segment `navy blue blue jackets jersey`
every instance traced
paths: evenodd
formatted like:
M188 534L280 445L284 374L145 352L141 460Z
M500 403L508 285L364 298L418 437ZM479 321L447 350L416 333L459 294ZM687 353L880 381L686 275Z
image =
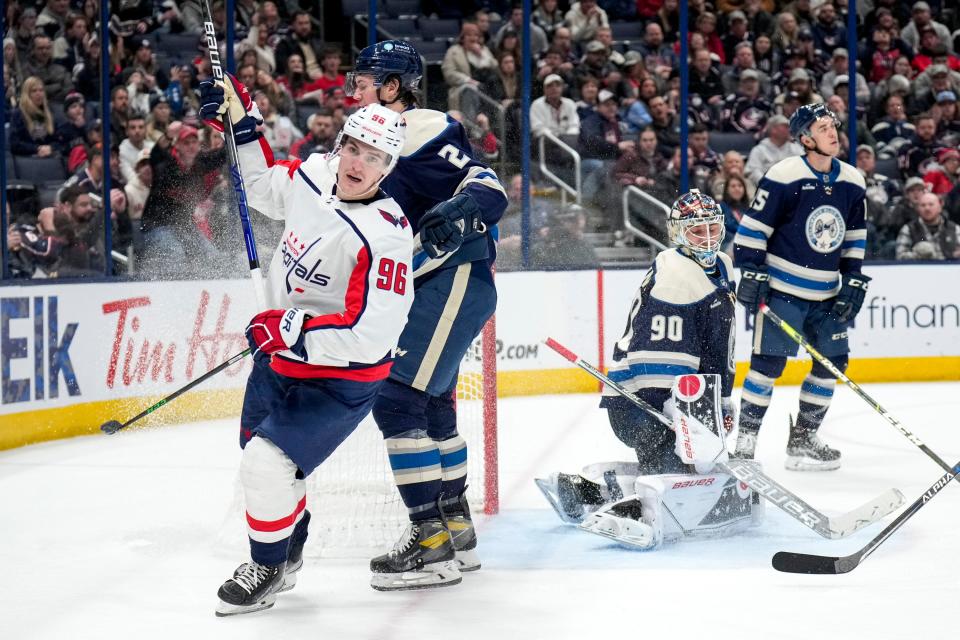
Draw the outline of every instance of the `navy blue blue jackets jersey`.
M460 250L432 261L423 251L415 255L413 265L416 278L442 265L450 266L495 257L495 227L507 206L506 194L494 171L471 157L472 150L466 133L462 125L442 112L426 109L411 109L404 113L406 124L406 142L397 166L382 184L384 191L397 201L412 225L414 233L419 232L419 220L429 209L461 192L469 193L482 212L483 221L488 229L487 233L466 238Z
M867 233L865 225L865 182L860 173L850 165L834 158L831 172L825 175L813 169L803 155L782 160L771 167L760 181L750 209L742 218L734 243L736 264L768 265L771 288L808 300L819 301L834 297L840 289L840 274L860 272L865 252Z
M675 376L693 373L709 373L722 375L722 397L730 397L734 376L734 314L735 300L731 260L724 254L719 254L715 269L708 273L699 264L676 249L660 252L633 300L625 333L615 346L609 377L659 409L668 398ZM622 404L619 393L604 387L601 406L607 408Z

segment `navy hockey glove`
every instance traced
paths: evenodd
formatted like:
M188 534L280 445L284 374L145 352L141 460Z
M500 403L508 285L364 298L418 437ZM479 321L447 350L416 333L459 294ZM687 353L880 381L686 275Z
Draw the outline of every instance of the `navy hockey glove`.
M860 273L847 273L842 275L842 286L834 301L832 312L842 324L852 321L858 313L864 301L869 282L871 278Z
M461 193L448 200L437 204L420 219L420 239L423 248L431 258L436 258L445 253L453 252L459 249L464 239L473 233L482 230L481 213L478 206L471 196L465 193Z
M245 334L253 357L259 360L281 351L290 350L304 358L305 352L303 346L303 325L307 317L304 310L293 308L288 309L272 309L257 314L250 322L245 330Z
M740 267L741 273L741 279L737 291L737 300L752 314L756 314L759 308L760 303L768 298L770 287L766 265L745 264Z
M233 125L234 137L238 145L257 139L257 128L263 121L259 108L252 100L245 86L230 74L225 74L223 83L207 80L200 83L200 106L199 114L205 123L221 133L224 131L223 114L228 113Z

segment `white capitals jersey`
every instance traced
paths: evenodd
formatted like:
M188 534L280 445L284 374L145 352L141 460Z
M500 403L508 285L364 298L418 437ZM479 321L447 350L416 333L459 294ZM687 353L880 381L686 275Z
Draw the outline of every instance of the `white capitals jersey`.
M335 185L337 161L315 153L305 160L276 161L263 138L237 147L250 205L269 217L285 221L283 236L269 266L267 298L269 308L301 308L310 316L304 325L303 347L274 354L271 365L278 374L299 378L332 377L355 380L377 380L387 378L394 352L413 300L412 264L412 228L398 204L381 191L366 201L348 201L337 199Z

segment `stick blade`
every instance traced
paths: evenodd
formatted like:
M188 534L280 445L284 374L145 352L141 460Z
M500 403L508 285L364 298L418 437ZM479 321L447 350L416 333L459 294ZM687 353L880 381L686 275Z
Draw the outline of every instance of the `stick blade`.
M124 427L120 422L115 420L111 420L102 424L100 428L103 432L109 435L113 434L117 432Z
M823 556L781 551L776 553L772 559L772 567L780 572L806 574L831 574L844 573L840 569L840 557Z

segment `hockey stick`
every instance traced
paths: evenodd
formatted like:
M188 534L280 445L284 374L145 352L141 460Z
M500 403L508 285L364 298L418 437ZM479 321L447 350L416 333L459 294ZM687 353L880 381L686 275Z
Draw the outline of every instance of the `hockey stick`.
M953 468L924 444L916 435L909 431L883 407L871 397L856 383L849 378L827 358L821 354L795 329L775 313L765 302L761 302L759 309L765 316L807 351L818 362L830 371L830 373L850 387L854 392L874 409L889 423L947 472L953 472Z
M266 303L263 279L249 214L243 179L239 162L237 147L233 132L233 124L228 114L223 117L224 134L234 191L236 195L239 216L242 228L251 276L253 281L258 310L266 310ZM209 0L203 0L204 34L207 45L212 74L215 80L222 82L230 82L224 76ZM233 16L227 16L228 21Z
M145 417L191 389L217 374L249 355L250 349L248 348L234 355L224 362L190 382L141 412L132 418L123 423L115 420L108 421L101 425L100 429L108 435L113 434Z
M836 539L845 537L885 516L900 506L904 497L897 489L891 489L863 505L838 517L830 517L817 510L761 471L756 462L732 458L725 463L717 463L718 467L742 482L792 517L825 538ZM566 359L599 380L668 427L672 428L672 421L649 404L631 393L552 338L548 338L544 343Z
M789 552L777 552L772 559L772 566L778 571L792 573L815 574L840 574L850 572L866 559L872 552L898 529L921 508L934 497L952 480L960 474L960 461L954 469L942 476L918 499L861 549L852 554L840 557L815 555Z

